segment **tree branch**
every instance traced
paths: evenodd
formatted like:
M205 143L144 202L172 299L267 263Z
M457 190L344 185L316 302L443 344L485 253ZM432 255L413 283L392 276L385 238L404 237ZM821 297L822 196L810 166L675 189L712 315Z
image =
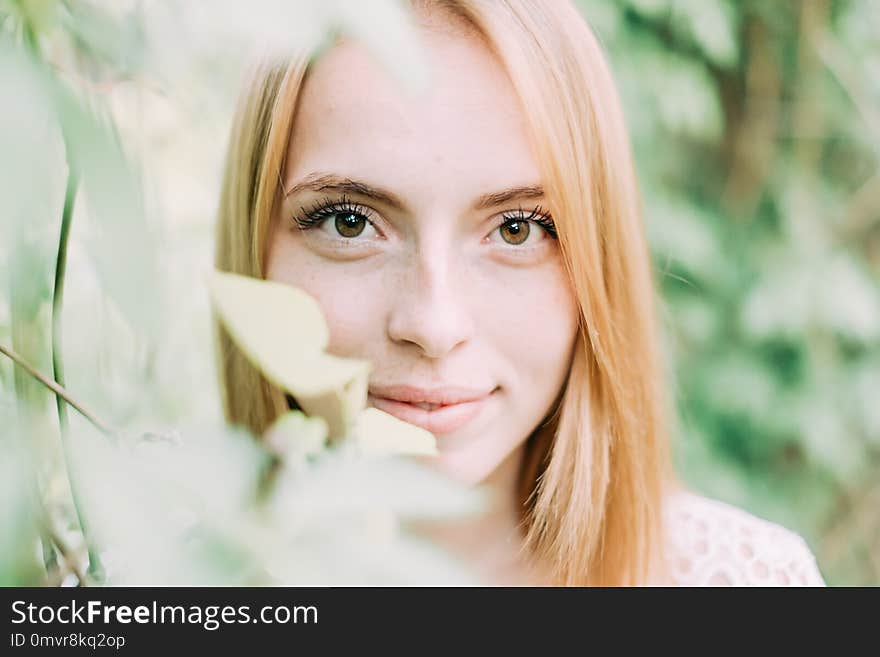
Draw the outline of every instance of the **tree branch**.
M119 434L83 405L72 397L67 390L38 371L11 348L0 343L0 352L12 360L34 378L48 388L72 407L103 433L109 437L114 438Z

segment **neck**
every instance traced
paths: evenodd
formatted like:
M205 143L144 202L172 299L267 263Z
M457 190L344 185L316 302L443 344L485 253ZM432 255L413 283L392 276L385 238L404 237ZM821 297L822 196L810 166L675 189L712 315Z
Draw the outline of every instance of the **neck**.
M522 445L505 459L480 485L492 490L491 503L486 512L477 516L451 522L417 523L423 534L460 559L490 586L521 586L537 583L538 579L533 566L522 550L524 536L521 522L517 487L524 449Z

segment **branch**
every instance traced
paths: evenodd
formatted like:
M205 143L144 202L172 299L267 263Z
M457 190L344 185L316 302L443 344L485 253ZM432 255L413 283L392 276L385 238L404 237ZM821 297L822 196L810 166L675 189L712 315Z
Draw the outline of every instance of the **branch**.
M39 372L12 349L0 344L0 352L11 359L34 378L55 393L57 399L62 400L71 406L108 437L115 439L119 433L100 420L80 402L76 401L65 389ZM103 571L97 551L89 541L88 532L84 517L80 510L81 508L73 481L71 481L71 490L73 497L73 502L82 531L88 545L89 563L89 573L100 579ZM70 460L63 434L61 438L68 470L68 475L72 477L70 470ZM85 580L77 573L81 583Z
M72 407L103 433L109 437L115 438L119 433L102 421L93 413L85 408L83 404L77 401L69 394L67 390L39 372L11 348L0 343L0 352L12 360L34 378L48 388Z

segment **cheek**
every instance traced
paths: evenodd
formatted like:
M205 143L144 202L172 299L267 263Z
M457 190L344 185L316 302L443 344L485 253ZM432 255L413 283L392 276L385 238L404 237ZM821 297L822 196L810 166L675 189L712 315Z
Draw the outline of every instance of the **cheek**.
M327 350L339 356L358 357L369 357L371 345L381 338L377 333L386 309L385 289L376 278L376 274L364 271L353 274L345 268L317 257L306 248L290 240L284 240L271 253L267 266L267 278L299 287L317 300L322 310L330 332L330 342Z
M381 329L386 306L382 292L377 293L377 289L381 289L362 279L356 290L352 288L350 279L341 278L335 281L323 281L314 294L321 304L330 330L330 341L328 351L340 356L373 359L372 354L376 352L382 338ZM370 294L364 294L361 290L369 284Z
M563 377L567 369L578 325L578 312L573 291L569 285L565 273L557 262L546 266L513 273L503 278L504 285L495 284L491 293L486 290L483 312L484 322L491 327L492 342L497 345L520 378L526 378L519 383L543 382L552 387Z

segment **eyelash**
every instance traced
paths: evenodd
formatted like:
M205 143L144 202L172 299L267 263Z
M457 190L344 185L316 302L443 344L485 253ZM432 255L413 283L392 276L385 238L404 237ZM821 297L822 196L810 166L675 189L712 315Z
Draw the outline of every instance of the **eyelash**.
M300 213L293 216L293 220L300 229L307 230L316 226L326 219L340 213L353 213L364 217L371 224L375 226L370 219L374 212L369 208L352 202L344 195L341 200L337 201L326 198L314 204L308 208L300 207ZM551 238L557 239L557 232L553 218L538 205L527 213L522 207L515 211L502 214L503 221L495 229L509 223L525 221L535 223L544 229Z
M301 207L300 213L292 218L299 228L307 230L317 225L326 219L340 213L351 213L363 216L371 225L370 217L374 214L370 208L352 203L344 195L341 200L336 201L326 198L316 203L309 208Z
M499 227L509 223L521 221L528 221L536 224L540 226L547 232L549 236L555 239L557 238L557 232L554 221L550 215L544 211L540 205L536 205L527 215L522 207L513 213L506 213L502 215L503 220Z

